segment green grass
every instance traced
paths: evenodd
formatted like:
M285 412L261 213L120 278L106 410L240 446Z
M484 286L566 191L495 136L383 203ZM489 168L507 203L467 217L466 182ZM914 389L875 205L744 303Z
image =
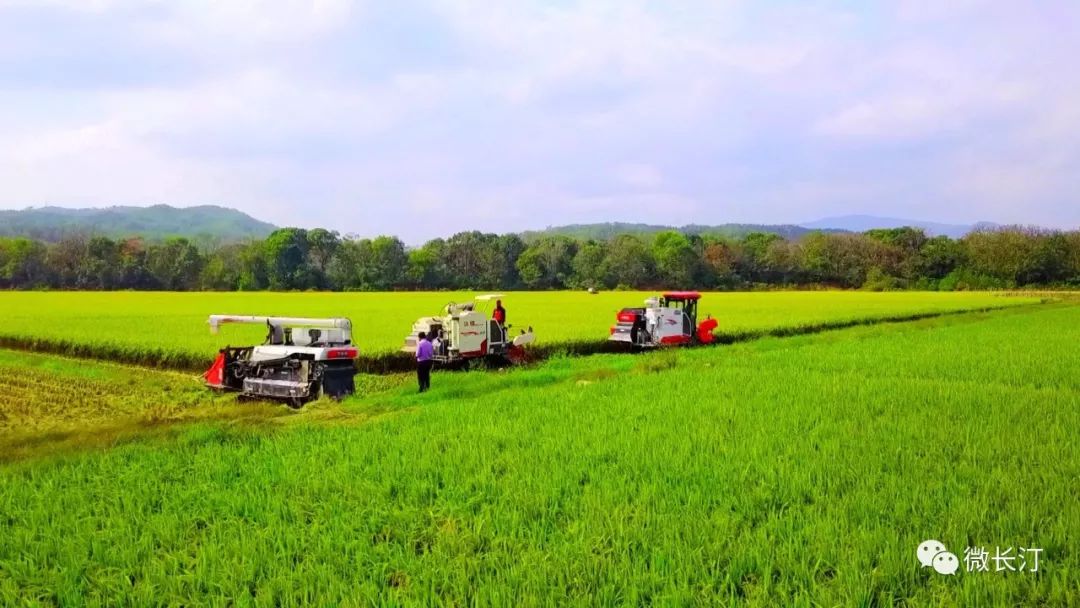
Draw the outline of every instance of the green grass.
M266 330L257 326L226 326L217 337L209 334L206 317L214 313L318 317L347 316L354 322L354 338L364 357L382 357L399 349L413 322L421 316L439 314L447 301L466 301L474 294L437 292L403 293L166 293L128 292L0 292L0 306L4 322L0 327L0 345L182 369L201 369L222 346L261 343ZM896 292L892 293L831 292L709 293L702 299L701 312L719 319L718 333L729 338L778 328L793 329L824 324L1022 304L1039 301L1028 297L1005 298L985 293ZM593 295L580 292L518 292L504 298L511 324L521 328L531 324L537 333L537 347L605 340L619 308L640 305L647 292L609 292Z
M0 604L368 605L374 603L429 605L967 605L1071 605L1080 602L1080 559L1074 547L1080 512L1075 496L1080 457L1074 436L1080 425L1080 307L1044 306L749 342L725 348L552 360L533 368L487 374L439 373L427 395L389 386L338 406L360 420L353 424L315 423L323 405L289 417L302 423L264 428L214 420L186 427L171 439L129 443L111 450L17 462L0 470ZM939 539L957 554L973 545L1042 547L1041 573L966 573L947 578L918 567L914 549L925 538Z

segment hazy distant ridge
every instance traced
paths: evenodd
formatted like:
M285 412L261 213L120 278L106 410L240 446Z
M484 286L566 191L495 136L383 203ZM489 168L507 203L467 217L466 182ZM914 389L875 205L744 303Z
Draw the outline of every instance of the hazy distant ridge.
M234 209L210 205L179 208L165 205L146 207L118 206L104 208L76 209L53 207L28 208L21 210L0 210L0 236L25 236L46 241L56 241L72 235L102 235L116 238L139 236L149 239L160 239L175 236L226 241L265 237L278 227ZM687 234L738 238L752 232L775 233L787 239L797 238L813 231L838 232L863 232L874 228L919 227L932 236L944 235L957 239L976 229L999 227L991 222L964 225L865 215L849 215L826 218L801 224L757 224L729 223L714 225L690 224L678 227L653 224L617 222L573 224L520 232L526 242L545 236L559 235L584 240L607 240L621 234L649 237L663 231L674 230ZM330 226L331 230L349 232L339 226Z
M848 215L821 219L812 222L800 224L803 228L843 230L853 232L863 232L867 230L878 228L895 228L907 226L921 228L928 234L932 236L948 236L952 238L960 238L975 230L1001 227L993 222L980 222L968 225L931 222L916 220L864 215Z
M650 236L662 231L675 230L685 234L714 235L737 238L752 232L774 233L788 239L797 238L812 231L835 232L863 232L877 228L894 228L906 226L920 228L932 236L944 235L953 238L959 238L977 229L996 228L1000 225L989 222L981 222L969 225L949 224L906 219L861 215L850 215L823 219L801 224L747 224L731 223L715 225L702 225L692 224L679 227L639 223L597 223L554 226L541 230L523 232L522 237L528 240L544 236L560 235L580 239L606 240L619 234L632 234L640 236Z
M265 237L276 228L273 224L261 221L234 209L209 205L180 208L163 205L146 207L117 206L108 208L74 209L54 207L29 208L21 210L0 210L0 236L25 236L47 241L54 241L77 234L118 237L139 236L149 239L158 239L175 236L221 240L236 240Z
M774 233L787 238L796 238L813 230L793 224L772 225L756 224L739 224L733 223L717 225L703 225L691 224L679 227L639 223L628 223L614 222L609 223L575 224L550 227L543 230L527 231L520 233L526 241L545 236L566 236L578 239L606 240L621 234L631 234L639 236L650 236L663 231L674 230L687 234L723 236L737 238L752 232Z

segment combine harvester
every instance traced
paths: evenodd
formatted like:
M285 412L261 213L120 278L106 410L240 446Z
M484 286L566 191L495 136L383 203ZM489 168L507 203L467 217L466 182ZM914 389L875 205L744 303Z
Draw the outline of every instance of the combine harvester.
M609 340L628 344L636 348L649 348L680 345L711 344L714 340L713 330L717 327L717 320L708 317L698 325L697 320L697 306L702 294L692 291L671 291L645 300L644 307L622 309L617 315L617 324L610 329Z
M438 337L434 357L436 363L447 366L466 365L479 360L494 365L524 361L525 355L524 347L535 340L532 327L511 338L509 332L511 325L504 326L490 316L491 302L502 297L501 293L476 296L473 302L447 304L442 317L423 317L414 323L410 334L405 337L403 352L416 353L418 335L422 332L431 337Z
M243 397L281 400L293 407L299 407L323 394L338 399L353 393L358 349L351 344L351 320L344 318L321 319L255 316L211 315L208 322L212 333L217 334L221 325L231 323L265 324L269 332L263 345L221 349L211 368L203 375L209 387L220 390L239 391Z

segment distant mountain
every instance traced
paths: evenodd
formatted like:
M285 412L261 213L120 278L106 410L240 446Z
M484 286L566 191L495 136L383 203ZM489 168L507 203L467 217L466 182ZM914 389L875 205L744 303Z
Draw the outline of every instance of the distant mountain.
M53 207L28 208L21 210L0 210L0 236L25 236L48 241L55 241L70 235L101 235L115 238L137 236L152 240L176 236L202 240L228 241L264 237L275 229L274 225L257 220L240 211L217 206L201 206L178 208L165 205L146 207L119 206L106 208L76 209Z
M621 234L630 234L647 237L663 231L674 230L690 235L704 235L737 238L752 232L774 233L786 238L796 238L813 230L802 226L786 224L780 225L740 224L702 225L691 224L680 227L634 223L616 223L579 224L551 227L537 231L526 231L521 234L522 238L527 241L547 236L566 236L578 239L606 240ZM844 230L825 230L831 232L839 232Z
M948 236L952 238L959 238L973 231L981 229L993 229L1001 226L990 222L981 222L970 225L948 224L914 220L864 215L849 215L826 218L800 225L805 228L819 230L829 229L856 232L862 232L876 228L895 228L907 226L922 229L931 236Z

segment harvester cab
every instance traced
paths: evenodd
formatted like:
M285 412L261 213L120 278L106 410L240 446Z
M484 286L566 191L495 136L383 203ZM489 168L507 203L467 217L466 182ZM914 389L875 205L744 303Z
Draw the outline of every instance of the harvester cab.
M323 394L338 399L353 393L358 350L352 343L350 319L341 318L322 319L231 315L210 315L208 322L212 333L217 334L221 325L233 323L264 324L267 329L267 337L263 345L221 348L213 366L203 375L207 385L215 389L237 391L246 397L282 400L297 408Z
M643 307L624 308L617 315L617 324L611 328L609 340L629 344L636 347L653 347L673 345L704 344L714 342L713 330L718 322L710 317L698 323L698 303L702 294L692 291L671 291L646 299Z
M426 334L435 344L435 362L442 364L451 364L480 359L498 362L515 362L524 358L524 347L535 340L532 327L519 331L518 335L512 335L512 325L501 323L492 317L494 302L503 297L501 293L476 296L473 301L461 303L451 302L444 307L443 315L436 317L422 317L413 324L411 331L405 338L401 351L415 354L420 333Z

